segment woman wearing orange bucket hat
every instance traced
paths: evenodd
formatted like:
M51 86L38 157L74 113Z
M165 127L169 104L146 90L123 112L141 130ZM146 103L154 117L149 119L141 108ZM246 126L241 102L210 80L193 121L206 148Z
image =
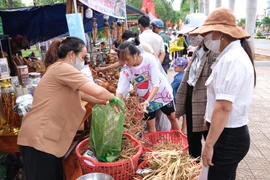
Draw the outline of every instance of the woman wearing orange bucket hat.
M253 58L248 42L245 40L251 36L236 25L236 18L228 8L218 8L211 13L201 27L190 33L192 35L196 35L201 34L204 38L204 42L207 48L215 52L221 53L217 58L216 62L212 66L212 72L205 84L207 87L207 102L205 119L209 128L208 134L202 154L202 160L205 167L209 166L208 175L208 180L234 180L236 177L236 171L238 164L245 156L249 150L250 142L249 131L247 126L248 122L248 113L252 100L253 91L256 81L256 75L254 67Z

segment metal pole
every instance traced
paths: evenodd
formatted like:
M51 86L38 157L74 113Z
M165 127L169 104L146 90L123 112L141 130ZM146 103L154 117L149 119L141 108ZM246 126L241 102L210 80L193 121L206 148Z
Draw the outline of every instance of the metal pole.
M126 0L123 0L125 5L125 17L126 29L128 29L127 16L127 11L126 4Z
M76 14L77 12L77 4L76 0L73 0L74 8Z

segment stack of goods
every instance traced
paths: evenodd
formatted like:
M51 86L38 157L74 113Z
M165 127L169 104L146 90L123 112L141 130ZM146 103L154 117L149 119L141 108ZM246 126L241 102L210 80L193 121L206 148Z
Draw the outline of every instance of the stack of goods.
M188 143L187 138L182 132L174 130L170 131L160 132L158 132L151 133L144 135L142 140L144 143L144 147L145 151L150 152L157 150L164 149L168 150L177 149L184 151L187 151L188 149Z
M33 100L34 92L38 84L41 79L41 73L37 72L34 72L28 73L28 69L27 66L17 66L17 71L19 82L19 83L15 85L16 87L16 93L17 95L16 104L14 107L14 111L19 115L22 117L26 115L27 112L31 109Z
M119 77L120 72L118 71L120 70L113 69L102 72L98 72L91 68L92 74L94 79L97 84L103 87L112 93L116 93L117 85Z
M130 98L129 96L126 100L125 98L126 109L124 127L124 132L132 135L136 138L142 137L144 133L145 125L146 121L143 120L144 114L144 112L140 109L139 104L140 106L140 99L137 95L136 96L134 91L130 91Z
M12 85L11 77L7 77L7 78L1 80L1 92L0 111L0 117L1 115L0 124L0 130L1 134L9 134L10 132L15 134L17 133L21 123L20 117L14 112L13 113L13 108L15 104L16 98L16 94L13 86Z
M200 173L201 165L198 161L198 159L192 158L188 155L188 146L187 137L179 131L174 130L169 132L158 132L150 133L145 135L142 140L144 143L144 160L139 166L137 172L137 178L135 179L142 180L160 179L169 180L195 180Z
M43 74L45 72L45 68L44 64L42 60L38 60L37 58L29 57L25 57L25 58L21 56L13 56L12 59L13 63L17 66L24 66L24 65L28 67L28 71L31 72L39 72Z
M141 177L138 177L138 179L147 180L159 179L166 180L195 180L197 179L201 169L201 164L196 162L199 160L190 157L187 152L180 150L166 150L162 149L157 151L149 152L147 154L147 160L141 163L137 172Z
M1 79L1 95L0 114L1 118L0 123L0 132L1 130L3 135L11 132L17 134L19 128L21 123L21 119L31 108L33 97L34 91L41 78L41 73L35 72L28 73L28 66L24 65L20 65L22 66L17 66L17 76L11 77L6 77Z
M23 66L17 66L17 73L19 81L19 84L16 85L16 90L17 96L26 95L24 94L29 94L33 95L34 93L34 91L41 78L41 73L35 72L28 73L28 67L25 65L21 65Z
M114 63L118 61L118 58L116 53L114 52L106 52L108 53L100 52L94 52L96 53L92 53L93 57L93 60L92 64L96 67L102 67L107 66Z

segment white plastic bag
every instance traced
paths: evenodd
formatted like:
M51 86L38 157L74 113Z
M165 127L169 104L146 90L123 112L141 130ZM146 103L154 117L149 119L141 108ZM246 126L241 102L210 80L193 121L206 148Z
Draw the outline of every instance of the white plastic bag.
M209 166L205 167L206 166L202 165L202 169L199 175L198 180L207 180L208 178L208 176Z
M170 131L171 127L171 124L166 114L165 114L160 110L157 111L156 120L156 130L159 131Z

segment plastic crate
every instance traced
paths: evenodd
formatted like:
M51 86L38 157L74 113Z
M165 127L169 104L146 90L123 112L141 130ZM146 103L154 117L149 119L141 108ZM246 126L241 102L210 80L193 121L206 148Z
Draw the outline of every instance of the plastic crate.
M151 152L154 145L160 143L167 143L178 144L183 148L180 150L187 151L188 151L188 143L187 136L182 133L182 132L174 130L170 131L165 131L150 133L143 136L143 140L144 144L143 143L144 151L145 152Z
M76 148L76 153L80 162L82 168L83 174L91 173L96 172L100 172L111 175L114 179L115 180L133 180L135 174L138 166L138 162L139 158L142 153L143 148L140 142L130 135L125 133L122 135L129 138L130 142L133 147L137 147L138 152L130 159L117 161L118 162L100 162L94 161L90 158L82 156L81 154L85 152L87 150L89 142L89 138L86 139L79 143ZM85 161L87 161L93 164L92 166L86 163Z

